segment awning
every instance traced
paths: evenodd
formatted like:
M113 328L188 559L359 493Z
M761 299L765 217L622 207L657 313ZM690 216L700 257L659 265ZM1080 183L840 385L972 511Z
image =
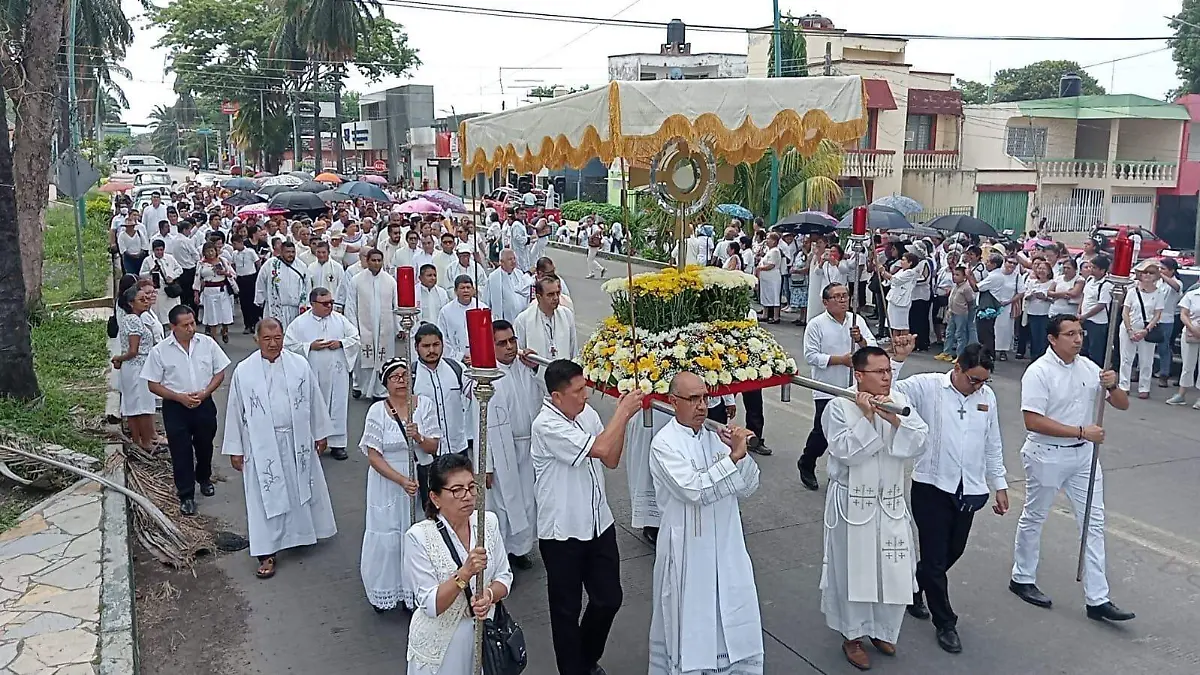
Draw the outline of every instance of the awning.
M908 93L908 113L915 114L963 116L961 92L956 90L933 90L909 88Z
M866 107L869 109L884 110L896 110L898 107L891 92L889 83L885 80L881 79L870 79L864 78L863 81L867 97Z

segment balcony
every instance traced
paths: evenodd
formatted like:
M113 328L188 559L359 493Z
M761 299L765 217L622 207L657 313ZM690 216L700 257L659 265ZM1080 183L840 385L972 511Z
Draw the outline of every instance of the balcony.
M844 156L842 175L847 177L866 178L873 178L891 176L893 172L893 165L895 150L855 149L847 149Z
M1110 164L1110 171L1114 185L1129 187L1174 187L1177 182L1177 162L1169 162L1122 160L1117 160Z
M915 171L957 171L960 167L960 158L957 150L906 150L904 152L904 169Z
M1028 162L1036 166L1043 182L1064 184L1095 183L1120 187L1172 187L1176 185L1177 177L1177 162L1167 162L1132 160L1116 160L1112 162L1092 159L1043 159Z

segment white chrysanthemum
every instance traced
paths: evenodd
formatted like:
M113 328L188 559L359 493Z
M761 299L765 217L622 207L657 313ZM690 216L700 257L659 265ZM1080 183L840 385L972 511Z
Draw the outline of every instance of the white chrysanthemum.
M628 392L634 390L634 380L630 378L619 380L617 387L618 391L622 393Z
M613 361L632 360L632 351L625 347L618 347L612 356Z
M703 379L706 385L710 387L716 386L719 381L718 374L714 371L708 370L703 373Z
M644 378L639 381L639 388L643 394L648 394L653 393L654 385L648 378Z
M770 378L774 373L771 367L766 365L762 365L759 369L758 373L761 378L764 379Z
M787 359L787 363L789 370L793 371L797 371L797 365L795 359L790 357Z
M628 290L628 280L624 278L616 277L602 284L601 288L605 293L612 294L622 291Z
M671 352L672 356L677 359L683 359L687 357L688 351L688 344L681 342L675 345Z
M747 348L753 353L757 354L762 352L766 349L764 343L758 337L751 337L746 343Z
M718 382L723 385L727 385L731 383L733 379L733 375L727 370L721 370L718 374Z

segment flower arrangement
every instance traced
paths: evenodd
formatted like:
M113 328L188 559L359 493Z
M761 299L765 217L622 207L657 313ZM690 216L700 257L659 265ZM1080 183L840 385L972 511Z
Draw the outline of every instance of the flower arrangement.
M614 317L606 319L583 347L579 359L589 380L601 387L626 392L638 388L646 394L666 394L672 377L679 372L687 370L697 373L711 389L740 383L753 382L796 373L796 363L780 346L770 333L751 320L694 322L660 331L644 330L638 325L636 351L629 326Z
M752 293L756 280L754 276L742 272L692 265L680 271L673 267L656 272L635 275L631 279L615 278L603 284L602 289L611 296L613 312L617 320L626 325L634 324L652 334L697 323L720 321L742 321L748 316L751 306Z

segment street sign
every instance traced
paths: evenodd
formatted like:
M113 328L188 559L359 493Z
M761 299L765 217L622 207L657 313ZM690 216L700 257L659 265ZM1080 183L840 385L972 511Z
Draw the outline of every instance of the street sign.
M216 133L214 129L210 128L197 128L194 133L207 136L208 135L212 135Z
M385 161L381 160L375 160L372 166L374 170L382 172L387 170L387 165Z
M240 106L237 101L223 101L221 105L221 114L230 115L236 114L239 110Z
M54 164L55 186L73 200L79 200L96 184L100 177L99 173L91 163L74 150L66 150Z

